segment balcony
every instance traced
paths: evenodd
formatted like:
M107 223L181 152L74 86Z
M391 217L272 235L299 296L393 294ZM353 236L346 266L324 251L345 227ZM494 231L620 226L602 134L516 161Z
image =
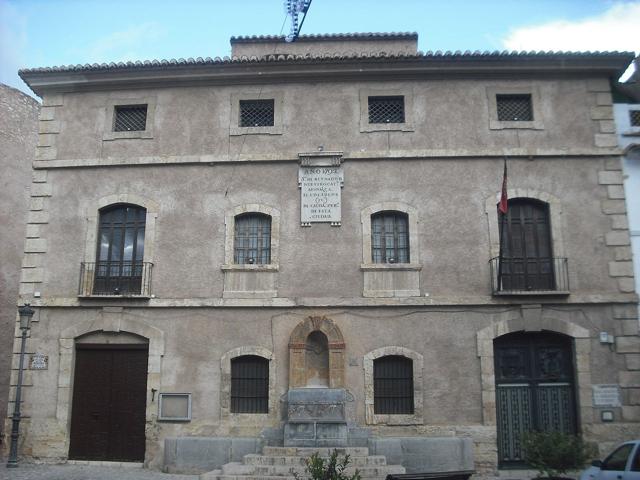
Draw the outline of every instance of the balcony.
M151 296L152 262L111 262L82 262L81 266L78 296L83 297L127 297L148 298Z
M567 295L571 292L569 286L568 263L567 258L536 258L532 259L522 258L505 258L495 257L490 260L491 287L493 296L510 295Z

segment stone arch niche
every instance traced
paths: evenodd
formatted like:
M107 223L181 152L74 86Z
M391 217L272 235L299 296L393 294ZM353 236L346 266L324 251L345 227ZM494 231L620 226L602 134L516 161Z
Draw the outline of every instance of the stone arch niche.
M289 344L289 388L316 388L320 387L337 388L344 388L344 359L345 344L341 331L332 320L322 316L312 316L299 323L292 332Z

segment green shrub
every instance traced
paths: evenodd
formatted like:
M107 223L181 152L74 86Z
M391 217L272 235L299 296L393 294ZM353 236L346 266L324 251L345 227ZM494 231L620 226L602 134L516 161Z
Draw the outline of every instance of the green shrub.
M591 444L583 442L582 437L553 431L551 432L532 432L524 434L522 438L525 456L525 461L539 472L538 477L555 477L568 471L581 469L588 461L595 457L597 453L595 447Z
M315 453L305 461L306 465L305 470L311 480L360 480L361 476L357 468L352 476L346 475L344 472L350 462L348 453L341 461L338 461L338 453L335 448L328 459L320 457L319 453ZM300 480L298 474L294 473L295 480Z

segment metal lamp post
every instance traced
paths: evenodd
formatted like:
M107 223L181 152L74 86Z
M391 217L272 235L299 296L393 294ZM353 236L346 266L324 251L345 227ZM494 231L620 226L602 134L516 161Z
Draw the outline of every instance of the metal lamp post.
M17 461L17 457L19 430L19 426L21 418L20 408L21 406L21 391L23 379L23 375L25 348L27 333L30 328L30 324L34 311L27 302L26 304L18 309L20 320L20 328L22 332L17 386L16 391L14 409L12 419L12 425L10 451L7 464L7 468L14 468L18 466Z

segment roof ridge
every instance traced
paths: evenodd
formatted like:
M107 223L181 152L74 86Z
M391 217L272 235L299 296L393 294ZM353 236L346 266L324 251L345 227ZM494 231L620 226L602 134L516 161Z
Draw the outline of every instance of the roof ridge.
M316 40L351 40L372 39L377 40L400 39L418 39L418 32L360 32L358 33L341 33L319 34L303 34L298 36L296 41ZM257 43L262 42L285 41L287 37L283 35L249 35L245 36L232 36L229 43Z

